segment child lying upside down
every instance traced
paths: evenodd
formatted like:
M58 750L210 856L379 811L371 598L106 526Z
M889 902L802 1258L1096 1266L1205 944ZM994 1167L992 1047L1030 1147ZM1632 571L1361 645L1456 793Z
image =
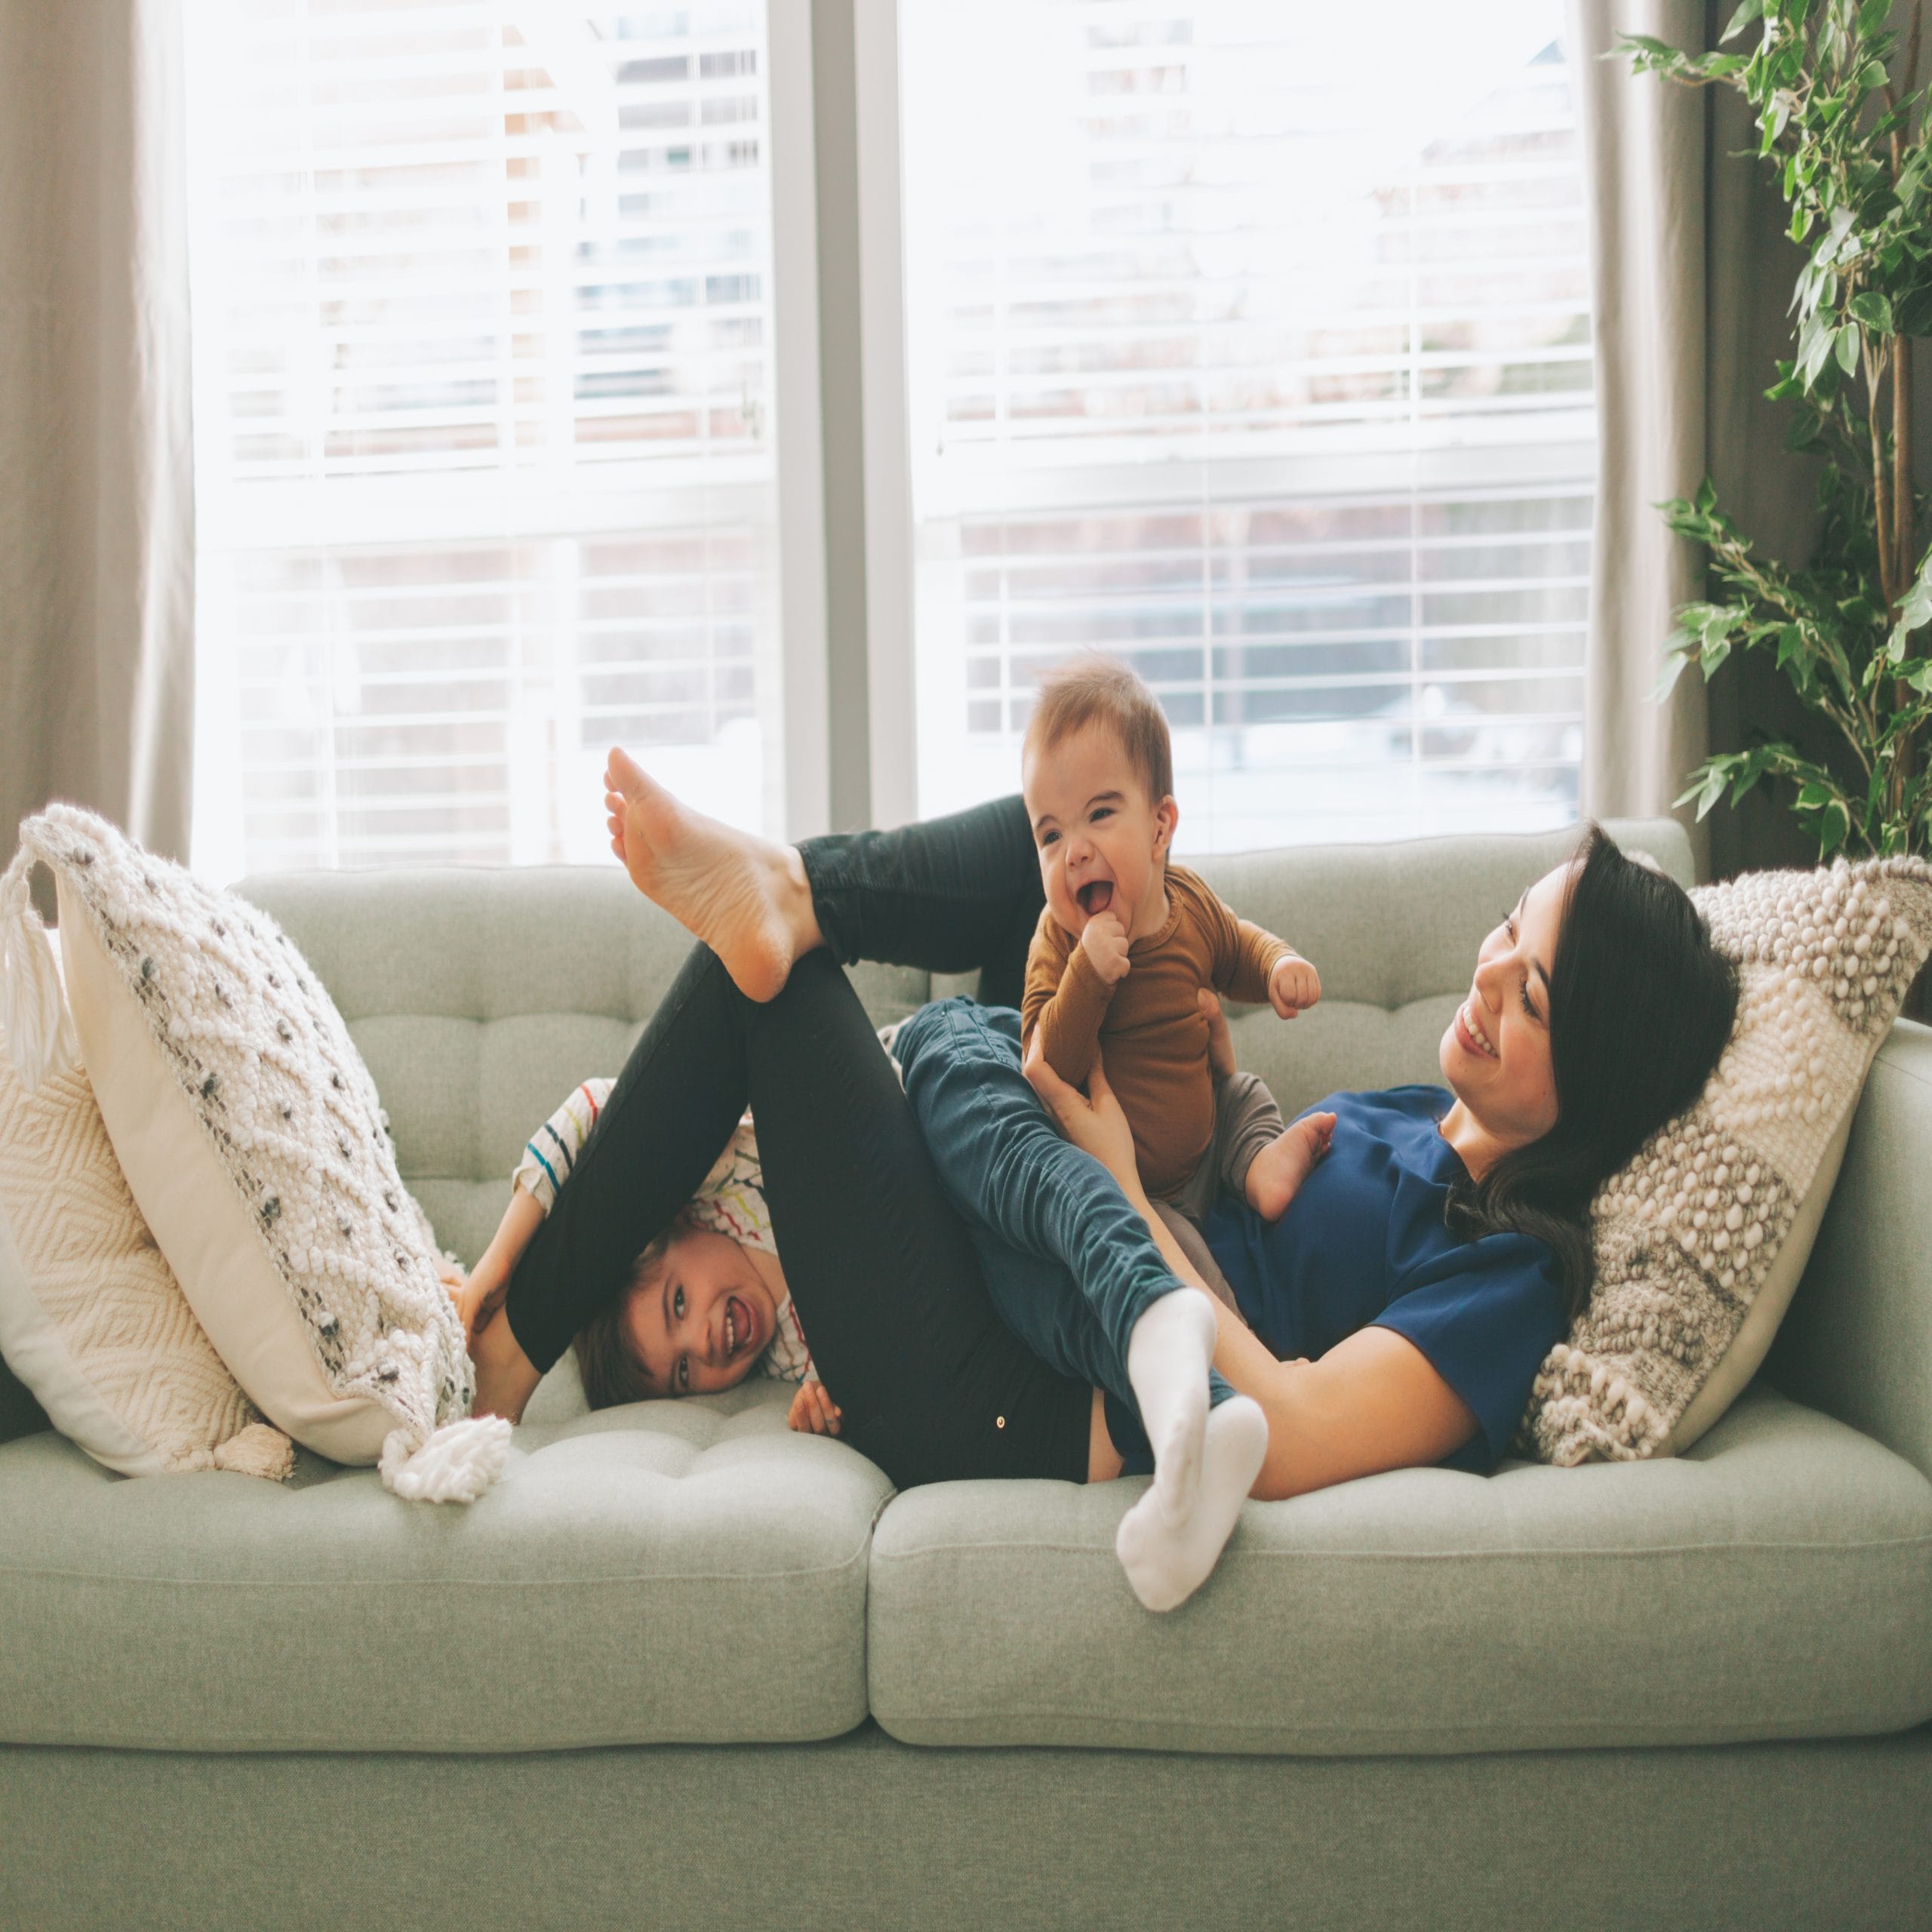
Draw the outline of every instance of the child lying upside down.
M740 1381L755 1363L768 1377L799 1384L787 1418L792 1429L836 1435L841 1414L817 1377L776 1254L751 1117L747 1114L678 1220L639 1254L627 1291L580 1333L574 1345L590 1406L719 1390ZM497 1232L459 1297L468 1331L485 1324L502 1300L512 1272L569 1175L614 1083L600 1078L581 1083L530 1140L512 1178L512 1199Z

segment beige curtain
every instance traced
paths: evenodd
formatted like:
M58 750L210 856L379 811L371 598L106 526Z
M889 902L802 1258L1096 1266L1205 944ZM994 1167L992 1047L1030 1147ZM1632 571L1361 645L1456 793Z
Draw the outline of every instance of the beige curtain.
M1735 0L1571 0L1571 23L1592 220L1599 426L1598 485L1587 666L1583 808L1600 816L1666 812L1707 752L1739 747L1754 731L1807 740L1814 728L1771 663L1735 660L1708 692L1694 672L1681 678L1669 701L1655 700L1674 608L1706 590L1702 554L1669 534L1654 506L1712 478L1723 506L1768 553L1801 564L1814 537L1815 468L1784 451L1785 411L1762 398L1791 343L1788 307L1801 256L1784 235L1785 213L1743 103L1729 91L1694 91L1629 73L1627 60L1601 58L1624 32L1644 32L1691 50L1714 44ZM1703 870L1722 876L1750 866L1813 862L1816 853L1776 794L1763 789L1736 811L1722 804L1700 826L1685 812Z
M10 852L17 821L55 795L99 810L155 850L186 858L191 798L194 540L179 0L0 0L0 842Z
M1673 608L1698 593L1704 577L1700 555L1665 530L1653 505L1694 491L1706 469L1706 95L1630 75L1626 62L1601 57L1623 32L1644 32L1695 51L1706 44L1703 0L1571 0L1573 71L1578 91L1592 242L1600 451L1586 667L1583 808L1595 816L1636 816L1666 811L1707 744L1706 705L1699 680L1685 676L1663 705L1654 700Z

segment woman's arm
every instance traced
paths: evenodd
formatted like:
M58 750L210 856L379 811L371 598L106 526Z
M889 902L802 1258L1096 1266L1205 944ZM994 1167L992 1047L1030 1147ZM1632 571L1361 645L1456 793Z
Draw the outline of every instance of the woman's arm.
M1260 1403L1269 1423L1269 1451L1251 1494L1262 1500L1284 1498L1371 1473L1438 1463L1467 1441L1478 1426L1473 1414L1414 1345L1392 1331L1371 1326L1347 1338L1316 1361L1279 1361L1235 1313L1210 1294L1218 1324L1214 1365L1232 1386ZM1027 1075L1069 1138L1107 1167L1143 1220L1174 1274L1206 1294L1206 1286L1147 1199L1134 1162L1131 1131L1097 1058L1089 1078L1090 1098L1060 1081L1037 1053L1026 1063Z

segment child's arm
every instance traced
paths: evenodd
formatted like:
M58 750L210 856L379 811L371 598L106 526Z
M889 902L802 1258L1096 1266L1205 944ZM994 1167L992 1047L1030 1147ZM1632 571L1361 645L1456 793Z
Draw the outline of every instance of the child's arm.
M1316 968L1282 940L1235 915L1217 900L1223 930L1215 949L1215 986L1218 991L1246 1004L1270 1004L1280 1017L1291 1018L1318 1001L1321 992Z
M511 1274L546 1215L546 1208L519 1185L513 1185L511 1200L490 1244L460 1290L452 1290L463 1324L466 1343L492 1319L504 1297Z
M1106 915L1090 921L1086 933L1095 936L1091 946L1085 935L1077 943L1060 928L1049 911L1044 912L1029 949L1022 1008L1022 1050L1030 1047L1037 1032L1047 1063L1061 1078L1075 1086L1084 1082L1097 1051L1100 1029L1116 986L1129 970L1125 933L1118 920Z
M526 1144L524 1154L512 1177L512 1196L494 1236L465 1283L451 1290L464 1323L466 1341L486 1327L503 1300L510 1275L555 1201L557 1189L571 1172L614 1083L609 1079L593 1079L580 1083Z

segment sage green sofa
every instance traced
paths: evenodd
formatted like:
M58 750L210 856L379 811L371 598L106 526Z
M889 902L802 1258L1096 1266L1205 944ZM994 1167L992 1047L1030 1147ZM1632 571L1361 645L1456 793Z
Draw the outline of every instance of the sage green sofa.
M499 1486L471 1509L402 1504L363 1472L304 1456L285 1487L222 1473L125 1481L50 1433L17 1383L0 1381L0 1928L688 1927L1358 1927L1909 1926L1932 1919L1932 1032L1902 1023L1879 1056L1815 1256L1770 1367L1730 1414L1682 1460L1640 1465L1399 1472L1246 1511L1215 1577L1178 1613L1143 1614L1112 1557L1114 1528L1140 1484L952 1484L902 1494L844 1444L789 1434L779 1386L586 1414L567 1362L545 1381ZM308 875L245 885L303 947L347 1017L391 1113L404 1171L448 1244L473 1258L494 1224L522 1137L578 1077L617 1069L681 956L684 938L612 871ZM1294 938L1321 967L1324 1003L1290 1028L1258 1013L1237 1020L1237 1050L1292 1109L1332 1088L1425 1079L1484 931L1568 842L1554 835L1267 854L1201 863L1232 904ZM864 968L854 977L879 1021L950 987L914 972ZM1685 875L1681 833L1655 824L1625 829Z

